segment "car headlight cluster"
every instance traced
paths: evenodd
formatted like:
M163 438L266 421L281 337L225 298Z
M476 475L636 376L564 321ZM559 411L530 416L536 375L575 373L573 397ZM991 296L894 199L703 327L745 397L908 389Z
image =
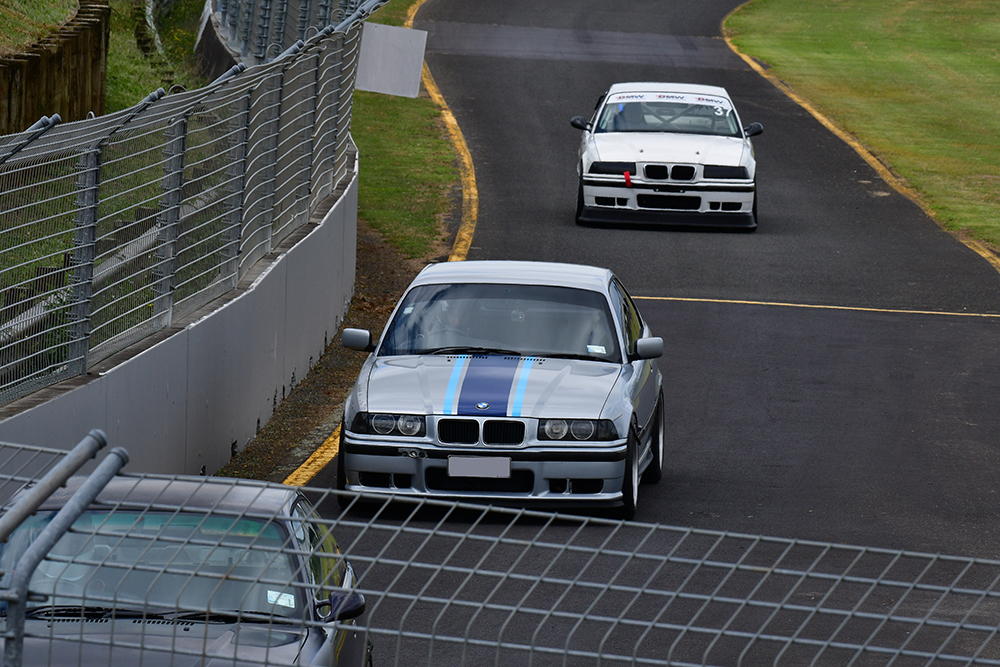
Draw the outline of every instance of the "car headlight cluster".
M421 415L415 415L359 412L355 416L350 429L354 433L415 437L423 436L426 432L426 424L425 417Z
M541 419L538 425L538 440L612 441L620 438L613 422L609 420L587 420Z
M636 163L632 162L593 162L589 168L588 173L595 174L606 174L621 175L626 171L632 176L636 175Z
M749 173L745 166L727 166L705 165L703 169L703 178L708 179L749 179Z

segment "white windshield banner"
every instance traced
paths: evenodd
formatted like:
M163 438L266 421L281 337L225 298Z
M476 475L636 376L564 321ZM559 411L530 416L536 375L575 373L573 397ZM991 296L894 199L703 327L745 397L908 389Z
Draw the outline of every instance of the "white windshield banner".
M660 92L624 92L611 95L608 99L608 104L614 104L630 102L665 102L720 107L726 111L733 109L730 101L722 97L700 94L691 94Z

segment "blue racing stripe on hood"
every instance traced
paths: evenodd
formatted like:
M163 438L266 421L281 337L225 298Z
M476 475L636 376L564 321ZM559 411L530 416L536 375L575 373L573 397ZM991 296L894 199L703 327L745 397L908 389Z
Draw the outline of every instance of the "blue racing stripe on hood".
M464 378L458 403L458 415L506 416L508 403L514 378L521 361L519 357L488 356L471 358ZM475 407L481 403L490 405L485 410Z
M524 360L519 376L512 406L511 407L510 416L521 417L523 406L523 401L528 379L532 365L536 361L535 357L527 357Z
M447 388L445 397L443 410L444 414L452 415L457 414L456 397L458 393L459 383L468 358L465 356L456 357L455 364Z

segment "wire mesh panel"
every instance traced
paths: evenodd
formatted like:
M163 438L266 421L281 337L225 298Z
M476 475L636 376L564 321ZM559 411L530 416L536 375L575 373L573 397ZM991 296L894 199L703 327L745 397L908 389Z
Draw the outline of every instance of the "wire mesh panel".
M315 664L374 665L995 665L1000 664L1000 562L597 519L430 501L416 504L367 496L343 513L336 492L217 478L117 476L54 544L28 579L27 593L21 601L9 586L30 547L84 485L77 477L17 528L0 555L1 592L8 605L25 605L23 665L213 664L268 665ZM5 642L16 642L8 626Z
M67 455L63 450L0 442L0 506L6 504L15 494L27 484L37 481Z
M5 402L18 395L17 386L27 391L78 372L83 358L75 358L70 346L75 331L73 295L70 289L74 252L73 244L77 231L77 155L67 154L0 164L0 247L0 296L0 402Z
M362 20L386 0L333 4L329 0L229 2L221 6L230 31L236 30L244 53L254 51L261 65L246 71L233 71L202 90L166 96L161 88L132 109L95 119L62 125L47 117L22 134L0 137L0 405L44 386L84 373L94 364L165 327L236 286L249 268L310 219L353 168L349 131L352 92Z
M282 104L283 117L290 120L281 124L278 134L274 225L271 232L274 244L279 243L294 229L308 221L313 145L313 126L315 121L319 56L314 48L292 61L284 71L284 80Z

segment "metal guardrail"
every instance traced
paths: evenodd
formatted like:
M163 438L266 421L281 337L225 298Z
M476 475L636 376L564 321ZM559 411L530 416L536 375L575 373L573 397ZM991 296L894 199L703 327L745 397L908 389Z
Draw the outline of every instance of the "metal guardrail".
M296 21L340 20L318 31L314 26L294 33L269 28L260 20L272 0L229 0L228 16L252 17L247 24L236 22L238 30L264 30L270 56L248 70L239 66L204 89L169 95L158 89L133 109L85 121L60 125L58 117L44 118L23 133L0 137L0 405L45 386L80 374L98 362L161 329L236 286L249 267L311 218L325 198L336 192L352 168L349 132L353 89L363 19L388 0L345 2L321 15L303 11Z
M236 479L118 475L129 493L114 500L89 501L110 475L98 471L67 504L92 511L87 523L50 520L51 506L23 520L29 531L49 526L49 554L37 564L46 573L29 577L31 547L16 532L4 548L3 564L19 553L18 566L0 579L0 598L28 606L28 621L22 627L9 615L5 620L5 643L23 645L31 665L88 665L99 655L102 664L187 664L329 664L347 636L371 638L375 665L606 665L755 666L769 665L908 666L1000 665L1000 561L967 558L708 531L434 501L416 503L372 496L341 513L337 490L302 488L319 515L285 507L263 511L259 498L294 492L290 488ZM318 620L285 614L303 599L353 612ZM188 486L182 495L128 496L144 483L168 484L179 480ZM6 459L38 462L43 450L2 445ZM322 581L271 567L278 562L308 563ZM250 602L262 590L273 609L266 613ZM0 476L0 488L23 477L24 464L17 474ZM287 535L269 529L278 524L292 527ZM15 646L5 664L17 667ZM346 557L351 569L334 576ZM130 591L131 580L149 582ZM363 605L367 614L350 621Z

